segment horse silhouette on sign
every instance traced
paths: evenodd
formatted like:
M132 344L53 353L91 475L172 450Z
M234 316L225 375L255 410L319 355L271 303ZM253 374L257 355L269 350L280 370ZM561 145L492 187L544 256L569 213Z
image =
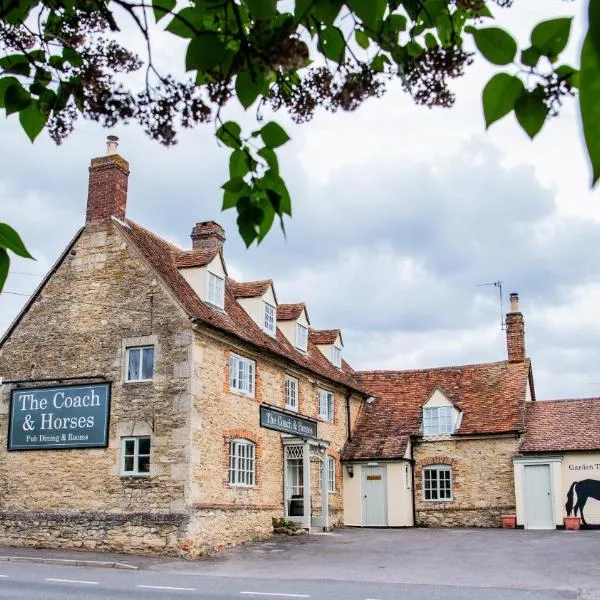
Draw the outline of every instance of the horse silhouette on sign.
M572 511L574 516L577 516L578 510L584 527L587 523L584 518L583 509L586 503L589 498L600 500L600 481L591 479L584 480L573 482L567 494L567 502L565 505L567 516L571 516ZM577 500L574 506L573 501L574 491L577 495Z

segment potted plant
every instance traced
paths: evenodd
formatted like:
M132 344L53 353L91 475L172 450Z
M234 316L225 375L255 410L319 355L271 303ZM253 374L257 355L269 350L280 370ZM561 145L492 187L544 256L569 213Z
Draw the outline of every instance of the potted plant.
M564 530L580 530L581 526L581 518L574 516L568 516L563 518Z
M516 527L516 515L512 514L507 514L509 515L502 515L501 517L502 527L505 528L515 529Z

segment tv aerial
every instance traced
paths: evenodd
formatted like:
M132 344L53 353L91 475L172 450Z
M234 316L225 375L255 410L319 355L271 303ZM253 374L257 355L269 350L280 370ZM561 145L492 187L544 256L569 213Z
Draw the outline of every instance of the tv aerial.
M503 281L499 280L498 281L479 284L476 284L476 287L482 287L493 286L497 288L499 293L499 304L500 316L501 330L504 331L506 327L505 324L503 305L503 292L502 287Z

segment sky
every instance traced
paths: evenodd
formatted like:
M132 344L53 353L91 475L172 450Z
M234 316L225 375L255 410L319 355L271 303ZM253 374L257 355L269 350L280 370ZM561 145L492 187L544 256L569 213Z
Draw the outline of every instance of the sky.
M14 259L0 304L0 331L4 331L84 221L89 159L104 154L107 133L120 136L119 152L131 163L127 216L184 248L192 247L189 235L195 222L215 219L226 228L225 256L230 274L240 281L273 277L279 302L306 302L313 327L342 329L345 357L355 369L410 369L505 360L506 344L500 315L508 310L508 293L518 291L525 320L527 355L532 359L537 399L600 396L600 326L598 316L600 301L600 191L590 189L590 173L580 133L576 101L566 101L560 116L550 120L532 143L511 116L485 130L480 101L481 90L496 69L479 57L464 78L452 85L458 99L452 110L417 107L395 82L382 99L371 99L353 113L318 113L310 123L298 127L278 113L292 139L280 152L280 166L293 200L293 218L286 224L287 238L276 226L262 245L247 250L237 234L234 211L221 212L220 186L227 178L228 150L217 145L212 125L181 133L177 146L167 149L150 140L136 126L120 126L111 131L83 122L63 145L57 147L44 133L31 145L14 115L0 125L0 219L16 227L37 260ZM548 16L577 14L568 56L575 65L585 19L582 1L516 0L511 10L496 9L497 21L525 42L533 25ZM181 60L180 49L164 43L158 56L165 62ZM501 310L497 287L485 284L501 280L505 303ZM239 118L241 109L231 106L225 117Z

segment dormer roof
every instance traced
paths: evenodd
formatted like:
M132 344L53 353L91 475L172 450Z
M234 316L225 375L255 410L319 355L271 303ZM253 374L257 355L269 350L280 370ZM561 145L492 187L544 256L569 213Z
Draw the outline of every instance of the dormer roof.
M341 332L339 329L325 330L319 330L311 328L309 331L309 338L311 342L317 345L333 345L339 336L343 346Z
M304 310L308 321L308 314L305 303L298 303L294 304L279 304L277 308L277 320L282 321L297 320Z
M275 295L273 283L271 279L246 282L237 282L230 278L229 281L230 288L235 298L247 298L262 297L268 290L270 286L273 290L273 294Z
M216 256L221 251L217 248L200 248L192 250L180 251L174 255L174 263L177 268L203 267L209 264Z

